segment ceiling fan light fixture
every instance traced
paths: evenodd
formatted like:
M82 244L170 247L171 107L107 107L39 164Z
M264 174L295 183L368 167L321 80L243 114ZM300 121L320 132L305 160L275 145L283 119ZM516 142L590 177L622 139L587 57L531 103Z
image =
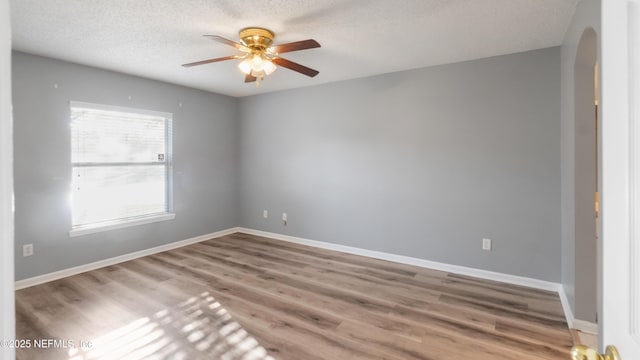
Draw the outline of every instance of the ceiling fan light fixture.
M258 79L263 80L265 75L266 75L264 71L265 70L252 70L250 75Z
M243 59L238 65L239 70L247 75L251 75L255 77L261 78L272 73L276 70L276 67L271 60L262 54L250 54Z
M274 72L277 68L273 62L269 59L268 59L264 62L263 69L266 75L269 75Z
M263 62L264 62L263 58L261 54L254 54L251 60L253 70L254 69L261 69L263 66Z
M246 58L238 64L238 69L239 67L240 71L247 75L249 75L250 74L252 70L251 61L247 58Z

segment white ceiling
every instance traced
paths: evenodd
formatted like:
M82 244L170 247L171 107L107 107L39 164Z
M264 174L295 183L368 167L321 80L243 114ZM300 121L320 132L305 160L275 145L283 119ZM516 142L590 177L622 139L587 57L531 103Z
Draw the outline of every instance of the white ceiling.
M435 65L462 61L560 45L578 0L268 0L11 0L13 49L234 96L243 96ZM238 30L250 26L265 27L275 31L275 44L313 38L321 44L321 48L283 54L286 58L318 70L320 74L312 79L281 67L258 86L243 83L244 78L237 68L236 60L183 69L180 64L238 53L234 49L201 36L205 34L217 34L238 42Z

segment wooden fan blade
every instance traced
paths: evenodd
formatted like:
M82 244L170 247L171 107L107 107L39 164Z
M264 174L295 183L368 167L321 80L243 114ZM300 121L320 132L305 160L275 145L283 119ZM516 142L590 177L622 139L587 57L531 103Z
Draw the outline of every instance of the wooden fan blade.
M276 53L282 53L295 51L313 48L317 48L321 46L318 42L312 39L307 39L309 40L305 40L277 45L270 47Z
M272 59L275 64L289 69L311 77L314 77L320 72L318 71L302 65L280 57L276 57Z
M184 64L181 66L185 67L189 67L201 65L216 62L234 59L238 59L238 56L234 55L230 56L228 56L217 58L200 61L191 63Z
M245 77L245 83L255 82L257 79L257 78L249 74L248 73Z
M246 46L228 39L222 37L217 35L202 35L204 36L233 47L241 51L246 52L251 52L250 48Z

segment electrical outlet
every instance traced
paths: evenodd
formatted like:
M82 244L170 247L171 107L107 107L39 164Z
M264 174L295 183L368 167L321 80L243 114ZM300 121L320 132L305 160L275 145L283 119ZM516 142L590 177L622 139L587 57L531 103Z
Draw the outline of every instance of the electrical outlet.
M286 226L287 224L287 214L285 213L283 213L282 216L283 225Z
M482 249L485 250L490 251L492 247L492 240L487 238L483 238L482 241Z
M32 256L34 252L34 249L33 244L25 244L27 245L23 245L23 257Z
M263 218L266 219L268 218L268 210L263 210Z

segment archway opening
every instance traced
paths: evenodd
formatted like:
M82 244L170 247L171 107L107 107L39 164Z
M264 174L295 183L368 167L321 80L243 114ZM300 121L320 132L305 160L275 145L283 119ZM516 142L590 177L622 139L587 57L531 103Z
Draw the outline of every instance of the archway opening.
M599 135L598 98L597 34L592 28L585 30L578 45L574 67L574 166L575 256L575 318L588 323L597 323L597 278L598 274L597 261L597 246L600 216L599 211L599 158L598 139Z

